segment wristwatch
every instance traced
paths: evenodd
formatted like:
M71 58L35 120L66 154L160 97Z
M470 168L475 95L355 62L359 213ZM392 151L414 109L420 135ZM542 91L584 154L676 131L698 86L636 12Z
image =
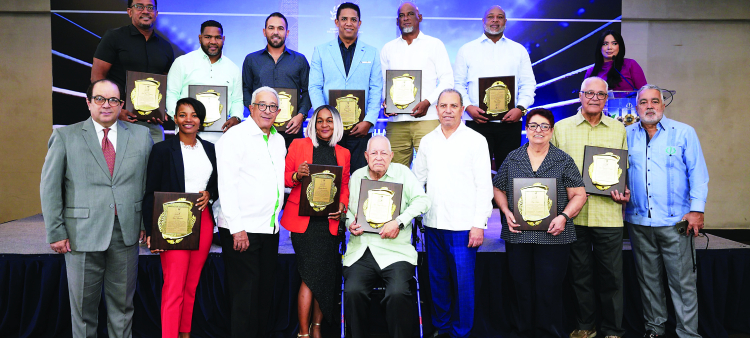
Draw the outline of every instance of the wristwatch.
M238 121L239 122L240 122L241 124L242 120L239 116L233 116L234 119L235 117ZM525 116L525 113L524 114Z
M562 212L563 213L559 213L567 220L565 221L570 221L571 219L566 213Z
M522 112L523 116L526 116L527 112L527 109L524 107L520 105L517 105L516 108L520 109Z
M399 222L398 226L399 230L403 230L405 227L405 225L400 221L396 220Z

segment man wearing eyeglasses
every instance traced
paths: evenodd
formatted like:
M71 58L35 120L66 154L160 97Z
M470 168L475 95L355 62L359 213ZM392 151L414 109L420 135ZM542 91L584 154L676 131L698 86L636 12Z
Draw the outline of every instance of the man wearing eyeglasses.
M40 195L48 242L53 251L64 254L70 302L73 337L97 337L99 304L103 285L107 311L107 330L110 337L127 338L132 336L133 297L135 292L138 256L138 241L143 242L145 235L141 214L141 202L144 196L147 164L153 142L146 127L117 121L123 102L120 98L120 90L114 82L104 79L91 84L86 93L91 119L54 130L48 144L48 152L42 169Z
M275 269L277 262L279 235L278 215L281 210L284 194L284 174L286 150L284 137L272 126L279 112L277 91L269 87L261 87L252 92L250 108L252 121L245 121L227 131L216 144L219 194L222 201L222 210L225 221L219 224L223 258L226 266L227 285L231 301L231 337L268 337L268 313L272 302Z
M91 82L106 78L117 84L120 89L120 98L125 98L127 71L133 71L160 74L167 74L175 58L171 43L154 31L154 24L158 15L156 0L128 0L127 12L132 21L130 25L108 30L101 40L95 51L91 73ZM164 140L163 129L161 125L164 121L154 118L149 121L137 121L135 113L122 109L119 118L124 121L136 123L148 127L155 143Z
M577 329L571 333L570 338L588 338L597 335L595 324L596 314L601 313L602 319L601 330L604 337L622 337L625 333L622 323L623 313L622 243L623 237L623 223L622 204L627 203L628 190L622 192L614 191L610 197L591 195L579 213L574 219L577 240L571 244L569 270L578 306L576 311ZM551 143L571 156L574 160L580 173L583 165L585 145L619 149L627 149L626 131L622 123L603 114L607 99L608 86L606 81L598 77L590 77L583 81L579 95L581 107L577 114L556 123ZM597 310L597 296L594 291L595 275L599 286L598 300L602 307Z
M244 111L242 89L242 82L239 67L222 53L225 38L222 25L214 20L209 20L202 23L199 37L200 49L191 52L177 58L169 71L167 82L167 91L166 102L167 114L174 117L176 103L180 98L189 97L189 85L202 85L223 86L227 87L227 101L228 107L224 107L229 118L225 121L218 120L214 123L222 124L222 131L226 132L230 128L238 124L242 121ZM201 132L199 137L214 143L221 137L222 133L218 132Z

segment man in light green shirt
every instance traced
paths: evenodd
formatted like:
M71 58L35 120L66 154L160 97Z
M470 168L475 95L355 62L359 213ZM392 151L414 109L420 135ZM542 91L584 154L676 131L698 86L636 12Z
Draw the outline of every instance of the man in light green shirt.
M222 128L224 132L242 121L244 111L241 72L239 67L228 58L222 55L222 51L225 38L221 24L213 20L208 20L201 25L201 33L199 37L201 48L179 57L174 62L168 74L166 104L167 112L173 119L176 108L175 104L180 98L189 97L189 85L203 85L226 86L228 95L228 107L224 107L230 117L226 122L220 120L215 123L223 123ZM218 132L201 132L199 136L208 141L216 143L223 133Z
M577 240L571 246L569 269L578 305L576 314L577 322L577 329L571 333L570 338L589 338L596 335L595 321L597 312L601 312L602 318L601 330L604 337L622 337L625 332L622 324L623 316L623 284L622 269L623 209L621 203L626 203L629 193L614 191L611 197L591 195L578 215L574 219ZM580 171L582 170L585 145L619 149L627 149L626 131L622 123L603 114L608 94L608 83L599 77L590 77L583 82L579 96L582 106L577 114L556 123L551 143L571 156ZM598 281L601 308L597 310L597 301L594 289L594 275Z
M394 156L388 139L383 136L374 136L369 140L365 154L368 166L359 169L351 175L349 183L350 197L347 215L347 224L351 234L347 251L343 258L345 285L345 314L354 338L369 337L368 312L370 305L370 293L378 280L384 281L386 286L384 302L386 309L386 319L391 337L410 337L414 314L409 285L417 260L417 252L411 243L412 223L413 218L429 210L430 201L423 188L409 168L401 164L391 162ZM356 224L356 216L362 179L399 183L403 185L400 213L395 219L383 225L379 234L363 232L360 225Z

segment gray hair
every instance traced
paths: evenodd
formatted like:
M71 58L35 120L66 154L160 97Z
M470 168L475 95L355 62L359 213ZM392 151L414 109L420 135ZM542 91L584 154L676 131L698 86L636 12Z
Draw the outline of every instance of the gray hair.
M388 146L388 151L391 152L392 152L391 145L389 140L387 137L380 135L374 135L376 136L372 136L368 141L366 151L369 151L370 149L371 143L373 140L380 139L384 139L386 142Z
M464 104L463 103L463 98L461 94L456 90L452 88L446 88L440 93L436 104L440 102L440 98L444 95L442 94L451 93L457 93L460 99L460 104L463 108Z
M315 110L312 116L308 122L306 129L306 134L311 140L314 147L317 148L319 145L316 135L316 120L319 112L326 109L330 112L334 121L334 127L332 136L328 143L332 147L336 146L338 142L342 139L344 133L343 129L344 129L341 117L339 112L333 107L329 105L322 105Z
M592 76L585 79L584 80L581 85L581 91L584 91L584 89L587 83L591 81L598 80L604 83L605 87L605 91L608 91L608 85L607 81L600 77L594 76Z
M662 103L666 100L663 89L655 85L651 84L647 84L643 86L637 91L636 103L637 102L638 102L640 98L641 93L646 90L657 90L660 92L662 99Z
M263 86L255 90L252 94L251 98L251 102L255 104L256 95L262 92L269 92L271 93L275 96L277 105L279 102L279 97L277 91L272 88L267 86Z

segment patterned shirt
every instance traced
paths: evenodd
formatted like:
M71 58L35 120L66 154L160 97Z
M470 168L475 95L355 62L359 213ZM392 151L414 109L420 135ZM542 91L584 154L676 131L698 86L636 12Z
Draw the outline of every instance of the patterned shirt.
M505 192L510 210L514 212L513 178L557 178L557 215L563 212L568 203L568 194L566 188L583 187L584 183L573 159L567 154L551 144L548 152L537 171L533 171L527 151L528 143L508 154L498 173L493 180L493 185L500 190ZM555 236L545 231L521 231L521 233L511 233L508 229L507 220L501 211L502 232L501 237L507 242L515 244L525 243L532 244L567 244L575 241L576 237L573 220L567 221L565 228L559 235Z
M576 115L562 120L555 124L552 138L550 143L567 153L573 158L580 173L583 165L585 145L627 150L627 141L625 128L622 123L602 114L601 121L592 127L579 111ZM607 196L591 195L574 221L575 225L598 227L623 227L622 206Z

